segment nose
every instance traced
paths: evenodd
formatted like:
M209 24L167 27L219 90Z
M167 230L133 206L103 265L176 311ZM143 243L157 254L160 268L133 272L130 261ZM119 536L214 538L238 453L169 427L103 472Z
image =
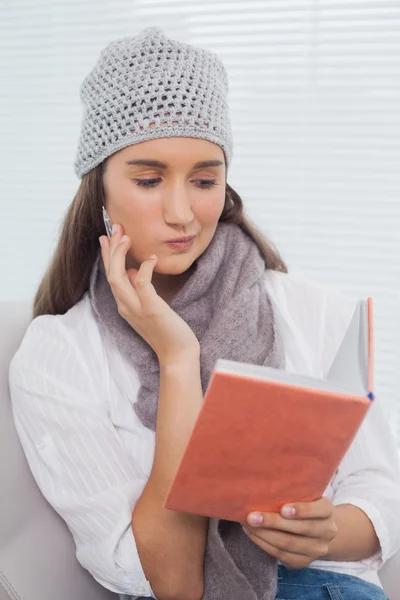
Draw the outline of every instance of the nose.
M194 216L193 214L190 197L189 195L183 186L176 186L166 193L164 200L164 217L166 222L172 225L185 225L191 222Z

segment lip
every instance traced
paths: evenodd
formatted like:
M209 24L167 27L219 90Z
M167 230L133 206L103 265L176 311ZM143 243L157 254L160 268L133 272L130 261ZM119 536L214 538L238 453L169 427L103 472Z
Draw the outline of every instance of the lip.
M194 234L193 236L189 236L181 238L171 239L173 240L167 240L166 243L187 243L191 241L195 238Z
M185 241L176 241L166 242L169 248L177 250L186 250L190 248L193 244L197 236L193 236L189 238L183 238L187 240Z

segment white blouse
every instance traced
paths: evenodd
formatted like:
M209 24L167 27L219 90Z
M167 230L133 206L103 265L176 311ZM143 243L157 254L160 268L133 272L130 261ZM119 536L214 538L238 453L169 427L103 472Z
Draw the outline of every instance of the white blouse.
M135 368L98 329L87 294L64 315L42 315L31 322L10 367L10 388L16 427L31 470L44 496L66 522L74 538L78 562L103 586L125 597L152 596L151 586L142 569L131 526L131 515L150 474L154 455L155 433L142 424L132 409L140 384ZM358 433L324 494L335 504L352 504L362 509L373 523L382 549L369 559L355 562L314 561L313 567L351 574L377 583L376 572L400 547L400 468L396 445L382 411L381 402L378 397L373 403ZM300 276L267 270L265 281L285 343L286 370L322 378L328 371L355 307L336 290Z

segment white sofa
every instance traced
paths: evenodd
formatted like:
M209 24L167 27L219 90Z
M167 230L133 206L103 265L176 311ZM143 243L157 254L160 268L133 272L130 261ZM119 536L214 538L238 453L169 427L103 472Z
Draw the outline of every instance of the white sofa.
M0 308L0 502L0 600L117 600L118 596L100 586L87 571L80 566L75 557L75 546L71 535L64 522L44 499L31 474L16 433L10 403L8 381L9 364L20 343L30 319L30 302L2 302ZM400 552L386 563L379 573L380 583L391 600L400 600Z

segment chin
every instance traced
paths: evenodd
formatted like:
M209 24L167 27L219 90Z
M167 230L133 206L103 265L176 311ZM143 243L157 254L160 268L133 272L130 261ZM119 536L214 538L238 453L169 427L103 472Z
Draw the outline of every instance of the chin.
M186 255L179 256L179 255L169 257L159 258L155 266L154 271L160 274L171 275L178 275L182 274L191 268L191 267L197 258L197 256L193 258ZM168 261L165 259L168 258Z

